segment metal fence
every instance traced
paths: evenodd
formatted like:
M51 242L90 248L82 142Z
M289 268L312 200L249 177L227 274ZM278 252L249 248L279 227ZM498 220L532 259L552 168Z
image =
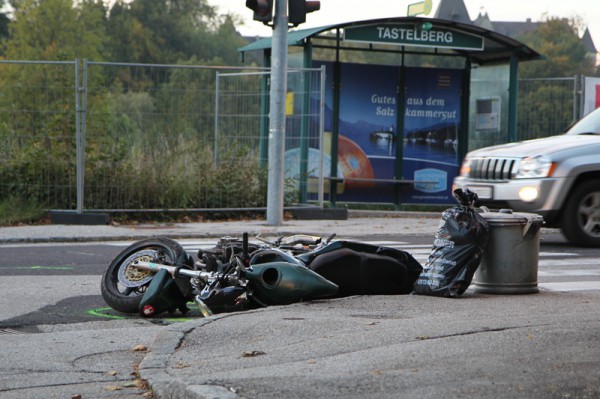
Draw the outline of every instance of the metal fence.
M523 140L541 138L556 135L564 132L567 127L582 116L583 92L583 75L572 77L562 78L520 79L519 84L517 131L517 140Z
M75 61L65 62L38 62L0 61L0 195L2 200L10 197L38 202L50 208L71 208L76 205L77 157L76 134L80 121L78 80L79 82L79 70Z
M13 197L31 200L53 209L98 211L258 208L266 206L265 148L268 132L268 71L263 68L241 68L84 62L46 63L14 61L0 63L0 198ZM299 141L315 146L314 140L320 136L319 127L312 122L321 110L312 105L323 101L322 69L300 69L288 72L289 85L293 90L286 129L287 148L302 147ZM288 204L300 200L299 183L293 177L287 183Z
M323 177L325 173L322 147L325 86L325 66L318 70L297 69L289 70L287 76L285 143L285 178L287 203L305 203L310 195L322 205L323 197ZM262 93L268 93L270 72L266 71L259 72L217 73L214 133L215 141L215 163L219 164L223 155L232 152L231 143L237 143L253 150L263 166L267 164L268 152L268 119L269 105L268 96ZM319 179L321 184L313 184L312 190L308 188L309 181L314 183ZM251 132L262 132L261 136Z
M33 201L50 209L120 211L137 210L261 208L266 205L266 162L268 130L268 71L260 68L243 68L105 63L76 61L60 62L0 61L0 201L10 197ZM286 128L286 205L319 199L317 179L324 173L321 137L324 94L324 69L302 69L289 71ZM518 140L559 134L581 114L581 80L576 78L522 80L519 86Z

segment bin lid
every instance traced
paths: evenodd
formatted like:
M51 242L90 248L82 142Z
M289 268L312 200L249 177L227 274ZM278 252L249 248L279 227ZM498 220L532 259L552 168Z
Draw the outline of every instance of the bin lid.
M502 209L499 211L484 211L479 214L491 225L522 225L534 223L542 223L544 218L540 215L532 213L514 212L509 209Z

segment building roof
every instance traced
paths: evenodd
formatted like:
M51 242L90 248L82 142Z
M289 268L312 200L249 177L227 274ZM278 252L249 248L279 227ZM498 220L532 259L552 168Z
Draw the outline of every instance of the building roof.
M474 25L497 32L510 37L517 37L534 31L541 23L539 22L532 22L530 18L523 22L503 21L492 21L487 13L480 13L475 20L471 20L463 0L441 0L435 14L435 18L445 19ZM598 51L587 28L581 39L586 50L590 53L597 53Z
M598 51L594 43L588 28L587 30L587 27L586 29L583 36L582 37L583 44L587 51L593 53L597 53Z
M435 13L433 18L463 23L470 24L471 22L468 12L464 3L462 0L441 0Z

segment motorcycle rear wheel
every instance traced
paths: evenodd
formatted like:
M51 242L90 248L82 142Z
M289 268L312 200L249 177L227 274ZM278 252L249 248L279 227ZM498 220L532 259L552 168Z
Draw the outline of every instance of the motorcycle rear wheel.
M182 246L177 242L171 239L160 237L154 237L134 243L117 255L109 265L102 278L101 285L102 296L107 304L112 308L123 313L138 313L140 302L155 273L136 269L131 264L136 260L141 260L172 265L186 253Z

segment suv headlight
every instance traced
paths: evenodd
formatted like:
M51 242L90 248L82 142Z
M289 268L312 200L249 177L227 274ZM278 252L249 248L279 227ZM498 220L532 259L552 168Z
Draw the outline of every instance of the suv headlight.
M461 166L460 171L460 176L466 177L469 176L471 169L471 160L467 154Z
M520 163L519 168L514 178L531 178L550 177L555 169L556 164L551 161L547 156L538 156L536 157L527 157L522 159Z

